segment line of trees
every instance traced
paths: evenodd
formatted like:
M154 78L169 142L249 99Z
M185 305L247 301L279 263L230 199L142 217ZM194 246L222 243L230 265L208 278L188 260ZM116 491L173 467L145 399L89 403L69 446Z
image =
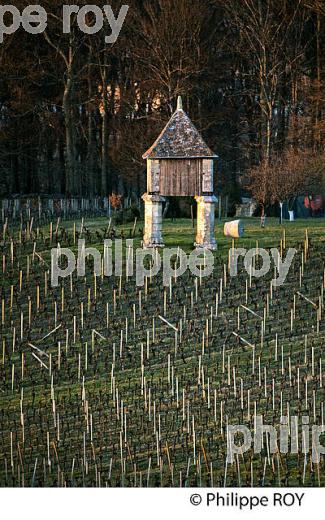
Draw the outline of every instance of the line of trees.
M105 44L106 27L95 35L86 35L79 30L75 15L71 19L71 34L62 33L62 1L45 0L41 3L48 13L48 28L44 34L32 36L21 30L6 37L0 48L0 195L19 193L59 193L67 195L107 195L113 191L142 193L145 185L145 167L141 156L155 138L175 108L177 96L182 94L185 107L211 147L220 157L218 188L235 193L248 171L265 172L262 185L276 157L278 164L295 151L314 155L318 161L323 152L325 137L325 6L323 0L128 0L129 12L116 44ZM116 14L123 2L112 1L112 8ZM24 0L14 2L21 11L28 3ZM93 0L92 4L103 5L103 1ZM81 6L88 2L74 2Z

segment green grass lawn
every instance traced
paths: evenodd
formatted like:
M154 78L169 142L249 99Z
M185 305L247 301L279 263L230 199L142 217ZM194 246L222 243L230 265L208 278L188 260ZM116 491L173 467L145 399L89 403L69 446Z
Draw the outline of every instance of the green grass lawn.
M260 247L265 248L278 247L285 230L287 247L293 246L305 239L307 228L310 240L325 241L325 219L300 219L292 223L287 221L280 225L278 218L267 219L267 226L262 230L259 218L240 219L245 223L245 238L235 240L236 247L240 247L249 249L256 246L256 241L258 241ZM165 219L163 223L163 234L166 247L181 247L186 252L192 251L195 239L196 231L196 221L193 227L191 219ZM224 227L225 223L235 219L228 219L221 222L216 221L216 235L219 254L227 254L230 247L232 247L232 239L224 236ZM85 219L85 226L92 231L107 229L108 223L108 218L99 218L97 219ZM128 238L133 229L133 223L123 225L113 226L118 232L124 231L126 238ZM136 243L139 247L141 243L140 232L144 227L144 222L140 221L137 225L136 230ZM70 221L66 221L61 224L64 228L71 230L73 229L74 222ZM80 220L77 224L77 229L80 228Z
M325 220L299 220L294 223L287 223L280 225L278 219L268 219L266 228L262 229L260 225L260 219L253 218L251 219L242 219L245 224L245 238L236 240L236 247L240 247L249 249L256 246L256 241L258 241L260 247L269 248L278 246L285 230L288 247L304 240L306 229L308 229L310 238L317 240L325 240ZM186 248L191 248L195 238L195 234L196 230L192 228L192 223L188 220L181 220L172 222L168 220L164 222L164 229L166 245L170 247L177 244ZM216 235L220 252L228 251L232 244L232 239L223 235L224 223L234 219L227 219L229 220L216 223Z

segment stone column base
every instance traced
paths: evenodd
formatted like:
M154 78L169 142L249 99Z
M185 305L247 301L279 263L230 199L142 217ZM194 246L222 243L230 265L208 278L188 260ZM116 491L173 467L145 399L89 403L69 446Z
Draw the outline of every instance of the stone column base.
M214 196L197 196L196 199L198 205L197 212L197 234L196 238L195 247L199 249L207 249L213 251L217 250L217 244L215 236L215 205L217 202L217 198Z
M162 235L162 205L165 200L164 198L158 195L150 195L146 193L142 198L145 204L145 228L144 232L143 245L144 249L159 248L164 247L164 243Z

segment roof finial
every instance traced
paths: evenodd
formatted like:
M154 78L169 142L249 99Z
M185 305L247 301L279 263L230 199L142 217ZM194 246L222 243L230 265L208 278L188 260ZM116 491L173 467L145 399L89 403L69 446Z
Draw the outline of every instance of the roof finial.
M183 110L183 108L182 97L180 96L178 96L177 106L177 110Z

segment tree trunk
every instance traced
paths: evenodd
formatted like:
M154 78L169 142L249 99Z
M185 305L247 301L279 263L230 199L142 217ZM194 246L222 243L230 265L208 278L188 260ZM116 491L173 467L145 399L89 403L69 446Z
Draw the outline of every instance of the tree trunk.
M106 60L105 60L103 73L102 74L102 105L101 110L102 122L102 126L101 161L101 193L103 196L107 195L108 179L109 150L108 143L109 134L108 115L108 105L107 94L108 96L107 87L107 79Z
M87 184L87 195L92 196L97 190L95 175L96 166L95 155L96 145L95 140L93 118L93 112L91 107L91 103L93 92L91 75L90 70L90 64L88 67L88 109L87 113L88 121L88 129L87 164L87 170L86 174Z
M314 147L316 152L320 148L321 140L321 134L319 125L322 117L320 109L321 87L321 44L320 46L321 38L321 18L319 13L317 13L316 28L316 94L315 117L315 124Z
M75 181L75 162L74 139L74 131L72 110L71 103L71 95L73 82L72 79L71 70L67 72L67 80L65 86L63 98L63 109L65 121L66 159L66 187L65 185L66 194L77 195L77 189Z
M281 202L279 203L280 207L280 224L284 223L283 222L283 202Z

